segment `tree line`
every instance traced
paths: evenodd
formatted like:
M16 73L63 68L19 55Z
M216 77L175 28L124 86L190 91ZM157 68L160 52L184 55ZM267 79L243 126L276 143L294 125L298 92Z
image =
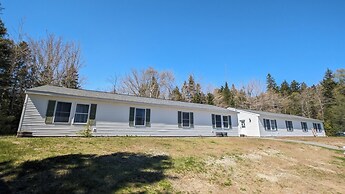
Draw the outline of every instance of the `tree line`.
M242 109L248 109L295 115L323 120L327 135L334 135L338 132L345 131L345 69L339 69L333 72L329 69L327 69L323 78L320 83L309 86L305 83L294 80L289 83L285 79L281 84L277 84L273 76L269 73L266 78L266 90L263 91L260 83L254 81L245 86L237 89L233 83L230 87L227 82L212 91L204 92L200 83L196 82L194 76L190 75L187 80L183 82L182 87L174 86L174 73L167 71L163 71L159 72L150 66L148 69L140 71L134 70L128 75L125 76L121 83L117 93L123 93L146 97L168 99L178 101L196 103L213 105L221 107L232 107Z
M73 88L79 88L81 80L79 77L79 70L82 65L80 47L73 42L65 42L61 37L57 37L50 33L46 37L39 39L35 39L28 37L24 40L20 39L16 41L7 34L7 30L2 20L0 18L0 107L0 134L14 134L18 126L25 96L25 90L33 87L45 85L45 84Z

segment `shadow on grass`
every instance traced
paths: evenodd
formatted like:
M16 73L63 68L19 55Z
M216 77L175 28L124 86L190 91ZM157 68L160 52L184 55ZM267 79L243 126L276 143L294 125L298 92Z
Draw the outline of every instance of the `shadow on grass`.
M18 166L14 166L12 161L0 163L0 191L5 191L15 193L111 193L127 187L133 189L158 182L165 178L164 171L172 167L171 159L169 156L161 155L150 155L122 152L109 155L104 155L100 156L96 155L73 154L53 157L41 160L29 161L25 162Z

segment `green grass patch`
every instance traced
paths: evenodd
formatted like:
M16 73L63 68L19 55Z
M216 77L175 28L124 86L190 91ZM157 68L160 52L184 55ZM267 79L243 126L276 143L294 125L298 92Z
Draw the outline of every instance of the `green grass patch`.
M204 172L205 170L205 162L200 159L201 158L193 157L180 157L173 160L174 168L175 171L178 172L191 172L189 171L196 172Z

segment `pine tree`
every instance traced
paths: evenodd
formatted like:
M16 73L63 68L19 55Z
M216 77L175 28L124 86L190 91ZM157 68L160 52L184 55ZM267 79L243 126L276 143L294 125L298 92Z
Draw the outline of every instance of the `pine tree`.
M202 104L206 103L205 95L204 94L201 89L201 85L198 83L197 83L195 88L195 92L193 96L192 101L194 103L198 103Z
M334 108L331 108L335 105L334 102L335 102L334 91L337 85L335 81L334 82L334 77L333 72L329 69L327 69L325 73L324 77L321 83L322 87L322 91L324 110L324 125L327 135L333 135L335 134L337 130L334 125L333 118L333 117L334 111L333 113Z
M297 92L300 93L301 89L300 83L299 83L295 80L293 80L290 85L291 90L292 94L293 92Z
M266 82L267 86L266 85L267 91L271 91L278 92L278 87L275 80L271 75L272 74L268 73L266 78Z
M230 90L227 82L225 82L225 85L221 92L224 105L228 107L231 106L229 107L234 107L235 103L234 100L234 96L232 92Z
M284 96L287 96L291 94L291 91L289 83L285 80L281 83L280 89L280 93Z
M8 133L11 129L11 125L14 119L14 116L9 115L11 99L11 84L12 86L11 71L14 54L14 42L6 37L7 33L7 29L6 29L4 24L0 18L0 100L1 98L0 105L0 127L1 125L0 133Z
M185 80L181 89L181 91L182 99L187 102L189 102L189 101L191 97L191 95L189 91L188 86L186 81Z
M214 95L211 93L207 93L206 98L206 104L213 105L214 105L214 101L213 103L214 99Z
M325 107L330 107L332 102L334 99L333 92L336 86L336 82L334 81L334 77L333 72L329 69L327 69L325 73L324 77L321 83L322 87L322 91L325 102Z
M61 82L62 86L64 87L76 89L80 88L79 81L79 74L77 70L73 64L69 67L66 67L63 78Z
M178 101L183 101L182 95L181 92L180 92L178 87L176 85L175 89L172 90L171 97L170 95L171 100Z

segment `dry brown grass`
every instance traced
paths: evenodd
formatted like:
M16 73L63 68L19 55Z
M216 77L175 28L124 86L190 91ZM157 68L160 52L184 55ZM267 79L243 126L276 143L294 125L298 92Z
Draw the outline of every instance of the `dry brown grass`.
M342 148L344 145L345 147L345 137L283 137L282 139L300 140L302 141L315 142L321 143L329 145L336 146Z
M14 191L30 191L30 185L37 185L43 187L36 192L47 192L57 190L69 192L122 193L142 192L223 193L343 193L345 189L345 159L341 152L308 145L251 138L161 138L139 137L89 138L23 138L5 137L0 139L0 178L7 189ZM40 177L45 176L48 170L54 179L45 185L40 185ZM324 143L333 142L333 138L315 139ZM75 186L68 185L65 181L79 179ZM36 165L41 165L40 169L31 170ZM18 175L23 170L29 174ZM72 156L61 160L60 156ZM337 139L343 143L345 139ZM17 188L20 184L24 188ZM58 167L51 170L52 166ZM7 166L7 170L1 172ZM95 187L89 186L95 183Z

